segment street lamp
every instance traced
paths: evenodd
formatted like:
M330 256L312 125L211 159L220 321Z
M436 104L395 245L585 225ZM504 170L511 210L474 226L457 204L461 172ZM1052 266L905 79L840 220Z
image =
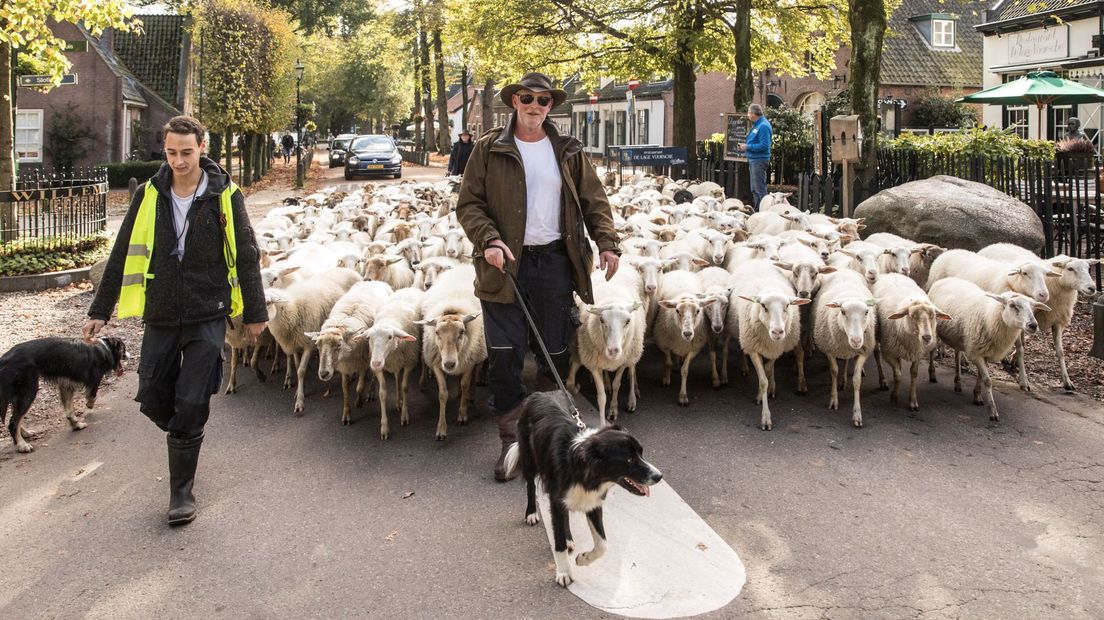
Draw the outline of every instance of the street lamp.
M599 100L598 94L594 92L589 95L589 103L591 104L591 108L587 112L587 120L586 127L587 135L584 140L584 144L589 144L592 134L593 136L592 126L597 116L596 105ZM595 144L589 146L597 146L597 140L594 140Z
M302 189L304 182L304 176L300 160L300 153L303 139L301 125L301 112L300 85L305 67L298 58L295 66L296 84L296 107L295 111L297 136L296 153L296 189Z

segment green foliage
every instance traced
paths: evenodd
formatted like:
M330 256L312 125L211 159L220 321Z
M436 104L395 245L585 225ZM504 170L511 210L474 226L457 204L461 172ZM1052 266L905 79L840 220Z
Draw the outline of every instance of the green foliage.
M912 104L910 125L919 127L959 128L973 126L977 121L976 112L965 104L955 102L953 98L944 97L931 90L916 99Z
M131 161L106 164L109 186L113 188L127 187L131 177L135 178L139 183L143 183L153 176L160 168L163 162L157 159L156 161Z
M110 250L109 244L110 238L104 234L95 234L73 240L72 239L60 240L48 238L40 238L7 243L0 246L0 276L4 277L55 272L91 265L107 256ZM41 249L45 245L52 249Z
M60 111L55 110L51 115L50 128L46 133L45 151L52 161L56 170L72 170L74 164L85 156L91 149L95 138L95 134L78 114L74 112L74 108L65 108Z
M840 115L848 115L852 114L852 109L850 99L850 90L845 88L841 90L831 97L826 100L826 113L829 118Z
M811 119L802 114L800 110L787 105L783 105L776 108L767 108L766 115L772 126L772 149L790 153L797 152L813 143L813 129Z
M985 129L975 127L957 132L922 135L903 133L897 138L887 142L886 147L894 150L941 154L962 154L995 157L1037 157L1053 159L1055 151L1054 143L1044 140L1028 140L1021 138L1011 130Z

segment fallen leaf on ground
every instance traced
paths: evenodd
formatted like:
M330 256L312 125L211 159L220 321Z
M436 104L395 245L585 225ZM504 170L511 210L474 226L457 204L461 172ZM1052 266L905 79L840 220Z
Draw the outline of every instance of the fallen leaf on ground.
M396 531L393 531L385 537L385 540L389 541L393 541L398 533L397 529Z
M413 496L414 496L415 492L413 491L408 491L403 494L402 499L407 499Z

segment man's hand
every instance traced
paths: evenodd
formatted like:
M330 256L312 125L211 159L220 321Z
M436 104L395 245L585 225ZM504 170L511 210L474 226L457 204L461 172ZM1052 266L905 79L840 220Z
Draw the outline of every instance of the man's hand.
M261 323L245 324L243 326L245 330L250 344L252 345L256 345L260 336L267 325L266 321Z
M746 146L748 146L744 143L738 143L737 146L738 150L742 150L740 151L746 150Z
M504 266L506 261L514 261L515 257L505 243L497 238L489 243L483 254L486 261L491 265L504 273L505 271Z
M618 268L619 262L619 258L617 254L611 251L604 251L600 253L599 269L607 270L605 278L608 282L614 275Z
M105 324L105 321L97 319L89 319L83 327L82 332L83 338L87 341L91 341L101 331Z

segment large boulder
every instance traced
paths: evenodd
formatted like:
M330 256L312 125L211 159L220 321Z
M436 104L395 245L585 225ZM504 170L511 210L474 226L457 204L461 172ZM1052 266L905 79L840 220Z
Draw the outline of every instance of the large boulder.
M1031 207L1004 193L983 184L949 176L936 176L928 179L911 182L882 191L861 203L855 211L854 217L866 218L864 235L888 232L919 242L936 244L946 248L977 251L988 245L1001 242L1012 243L1040 254L1045 242L1042 222Z
M105 258L94 264L90 267L89 274L89 278L92 283L94 288L93 290L98 290L99 285L106 267L107 259Z

